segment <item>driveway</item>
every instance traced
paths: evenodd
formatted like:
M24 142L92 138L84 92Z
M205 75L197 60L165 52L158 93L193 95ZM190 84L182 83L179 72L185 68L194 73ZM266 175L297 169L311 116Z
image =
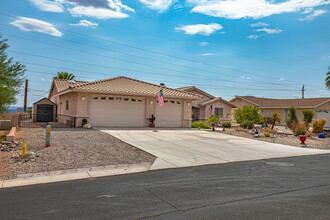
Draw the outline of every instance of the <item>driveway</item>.
M158 169L182 167L195 166L210 164L224 163L275 158L310 155L330 153L330 151L313 149L301 148L271 143L244 138L208 131L201 131L193 129L161 129L139 128L135 129L129 128L95 128L101 131L112 135L123 141L128 143L157 157L150 170Z

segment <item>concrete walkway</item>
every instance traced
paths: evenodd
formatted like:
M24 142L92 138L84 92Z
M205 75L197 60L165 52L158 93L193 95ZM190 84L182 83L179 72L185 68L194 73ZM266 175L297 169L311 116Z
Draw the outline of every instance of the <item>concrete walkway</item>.
M193 166L212 164L255 160L286 157L310 155L330 153L330 151L295 147L277 144L239 137L213 132L205 131L201 131L193 129L158 129L140 128L134 129L130 128L95 128L101 131L112 135L123 141L128 143L157 157L150 170L170 168Z

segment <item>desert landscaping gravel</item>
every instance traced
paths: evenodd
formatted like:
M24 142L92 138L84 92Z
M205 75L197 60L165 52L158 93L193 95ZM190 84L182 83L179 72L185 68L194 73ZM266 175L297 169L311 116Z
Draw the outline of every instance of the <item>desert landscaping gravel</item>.
M281 133L271 133L271 137L266 137L261 133L258 138L256 138L252 135L255 135L250 131L246 131L240 130L237 128L226 128L225 131L217 131L219 132L236 136L248 138L263 141L293 146L300 147L320 149L329 149L330 151L330 133L327 133L326 138L318 138L318 134L309 134L308 133L306 142L307 146L302 146L300 143L299 137L294 135L290 134L292 132L286 132L289 134Z
M117 139L110 135L93 129L71 128L53 128L51 132L51 147L44 147L45 143L45 137L46 133L45 128L22 128L18 133L17 141L21 144L24 138L26 142L28 152L33 152L36 154L35 161L24 162L20 159L11 159L11 163L14 170L15 174L32 173L49 171L62 170L81 168L86 168L110 165L129 164L154 163L155 157L128 144ZM11 155L19 154L19 148L14 151L10 151Z

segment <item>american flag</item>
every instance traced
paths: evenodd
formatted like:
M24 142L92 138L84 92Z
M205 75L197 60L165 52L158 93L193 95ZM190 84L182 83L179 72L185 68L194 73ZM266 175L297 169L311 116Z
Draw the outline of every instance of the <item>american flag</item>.
M159 107L164 106L164 98L162 90L160 90L158 94L158 101Z
M213 106L211 104L209 110L210 110L210 114L212 117L213 110L212 112Z

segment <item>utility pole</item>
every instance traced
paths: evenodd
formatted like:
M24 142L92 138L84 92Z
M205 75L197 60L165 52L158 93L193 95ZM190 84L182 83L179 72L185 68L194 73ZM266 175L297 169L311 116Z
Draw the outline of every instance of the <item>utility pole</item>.
M24 112L26 112L27 108L27 97L28 85L28 81L26 78L25 85L25 89L24 104Z
M305 89L303 84L302 88L301 92L302 90L302 99L304 99L304 95Z

